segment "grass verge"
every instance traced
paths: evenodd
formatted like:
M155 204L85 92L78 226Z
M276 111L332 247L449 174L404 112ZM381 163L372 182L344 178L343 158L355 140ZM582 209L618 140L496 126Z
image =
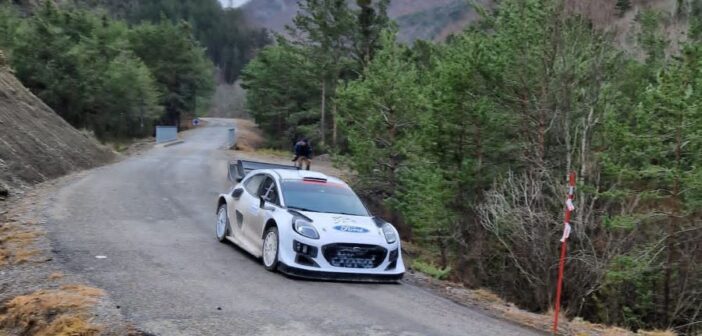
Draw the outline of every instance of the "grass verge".
M33 244L38 237L43 235L43 232L37 230L33 226L34 223L26 223L22 224L9 220L0 221L0 266L19 264L32 261L40 254Z
M437 294L463 305L480 308L486 311L491 315L537 330L543 331L548 333L552 332L553 310L542 314L525 311L513 304L505 301L496 294L486 289L472 289L466 288L459 284L447 281L439 280L422 272L415 272L406 277L407 282L429 289ZM565 315L560 315L559 335L580 336L676 336L677 334L671 331L648 331L640 330L636 332L617 327L609 326L587 322L580 318L568 319Z
M40 290L26 295L18 296L6 303L0 311L0 330L4 330L14 335L61 336L84 336L99 335L101 331L101 326L92 323L89 311L104 294L102 290L81 285L63 285L59 289L47 290Z

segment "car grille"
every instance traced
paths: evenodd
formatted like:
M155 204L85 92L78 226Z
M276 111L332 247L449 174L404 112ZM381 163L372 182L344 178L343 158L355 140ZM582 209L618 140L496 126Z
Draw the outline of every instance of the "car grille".
M322 253L329 264L336 267L353 268L361 268L368 269L378 267L385 259L387 254L387 250L381 246L360 244L330 244L322 247Z

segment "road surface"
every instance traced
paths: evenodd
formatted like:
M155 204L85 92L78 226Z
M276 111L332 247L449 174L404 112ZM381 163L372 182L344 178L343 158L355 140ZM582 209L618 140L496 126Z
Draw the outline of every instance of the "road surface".
M225 119L212 119L207 127L187 132L184 143L176 146L154 149L112 165L96 169L62 187L53 196L57 201L47 210L49 236L59 261L68 268L109 293L127 319L143 331L158 335L395 335L534 335L538 334L454 303L411 285L357 284L293 280L264 270L259 262L232 245L217 243L214 232L216 196L228 188L226 164L232 154L224 149L228 130L233 124Z

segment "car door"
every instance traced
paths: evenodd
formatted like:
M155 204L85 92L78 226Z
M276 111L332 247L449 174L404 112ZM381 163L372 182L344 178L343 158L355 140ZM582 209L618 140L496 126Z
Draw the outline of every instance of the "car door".
M244 190L241 194L238 201L234 202L233 209L230 209L230 225L233 232L233 236L244 243L250 243L247 227L259 217L259 204L258 191L268 175L262 174L255 174L244 180L243 185Z
M256 244L260 243L263 234L264 222L266 219L265 212L271 210L260 209L260 198L257 198L256 203L256 207L258 211L257 216L252 216L250 221L246 223L246 231L245 233L252 243ZM280 203L277 185L273 177L266 174L266 177L260 186L257 195L263 198L267 203L267 207L275 206L279 207Z

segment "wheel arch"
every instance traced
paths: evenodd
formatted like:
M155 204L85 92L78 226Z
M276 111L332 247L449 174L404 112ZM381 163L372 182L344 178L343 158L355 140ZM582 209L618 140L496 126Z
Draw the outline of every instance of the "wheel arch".
M269 228L274 227L278 228L277 222L273 218L269 218L271 219L268 219L264 227L261 237L263 239L265 238L265 234L268 230Z
M227 204L226 198L224 196L220 196L218 200L217 209L216 207L216 212L218 212L220 207Z

